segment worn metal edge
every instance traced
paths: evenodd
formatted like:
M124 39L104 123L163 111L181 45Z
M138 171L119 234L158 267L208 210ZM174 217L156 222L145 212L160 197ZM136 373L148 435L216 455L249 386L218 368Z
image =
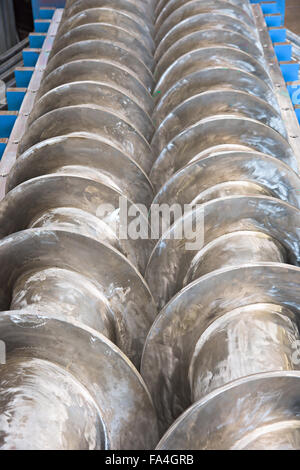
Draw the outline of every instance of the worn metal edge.
M62 16L64 9L57 9L54 14L46 37L34 71L16 121L8 141L7 145L0 163L0 200L4 199L6 180L9 173L16 160L17 150L18 145L25 131L28 117L33 108L35 98L41 82L48 60L50 52L53 46L54 41Z
M278 61L274 51L267 27L260 4L251 5L260 40L262 45L266 62L269 67L269 73L274 86L275 93L280 109L281 114L288 134L288 141L295 155L298 166L298 172L300 169L300 127L288 92L286 86L284 79L282 75Z

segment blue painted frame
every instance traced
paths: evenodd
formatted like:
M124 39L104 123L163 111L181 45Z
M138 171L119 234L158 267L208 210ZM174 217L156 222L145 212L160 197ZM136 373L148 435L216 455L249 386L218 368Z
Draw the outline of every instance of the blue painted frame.
M29 42L30 48L39 48L41 49L44 43L46 37L46 33L38 33L37 32L29 34Z
M286 29L281 27L277 27L279 28L269 29L269 34L273 43L280 42L285 42L287 33L286 34Z
M36 64L39 57L40 51L40 49L24 49L22 52L24 67L34 67Z
M41 18L40 15L40 8L45 7L51 7L64 8L65 4L65 0L31 0L32 4L33 18L36 19Z
M266 5L261 5L264 14L269 13L280 13L280 20L276 20L281 22L280 23L273 26L281 26L284 24L285 12L285 0L269 0L270 1L275 1L277 5L264 4ZM262 3L268 1L268 0L250 0L250 3L256 4L257 3ZM273 25L269 25L267 26L271 26Z
M18 111L21 107L24 98L27 90L26 88L15 88L11 90L9 88L6 93L7 105L9 111Z
M17 114L8 114L5 112L0 112L0 137L1 139L5 138L9 138L10 135L15 123L17 118Z
M27 88L28 86L34 71L34 68L33 68L29 70L20 68L21 69L16 69L14 73L15 74L16 84L17 88Z
M7 144L7 142L4 142L0 141L0 161L2 157L6 148Z
M48 30L50 26L51 22L51 20L45 20L38 19L34 20L34 27L36 32L47 33Z
M274 50L276 55L279 62L282 61L290 61L292 58L292 45L290 44L275 44L274 46Z
M279 64L280 66L281 71L284 78L285 82L289 82L296 81L298 80L299 72L299 64L295 62L296 63L282 64L284 63Z

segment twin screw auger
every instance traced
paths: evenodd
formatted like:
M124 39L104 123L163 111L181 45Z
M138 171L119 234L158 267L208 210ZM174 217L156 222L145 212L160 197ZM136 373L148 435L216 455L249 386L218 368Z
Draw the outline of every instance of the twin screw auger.
M251 6L249 0L68 0L24 134L18 146L18 157L6 182L6 195L0 204L0 340L6 344L6 364L0 366L0 449L193 449L300 449L300 353L299 317L300 311L300 202L299 155L282 112L272 68L266 54L258 8ZM192 208L180 215L171 210L171 224L159 240L120 238L120 196L136 208L153 204ZM178 226L202 217L203 244L196 250L187 249L187 237L175 238ZM115 208L100 212L102 206Z

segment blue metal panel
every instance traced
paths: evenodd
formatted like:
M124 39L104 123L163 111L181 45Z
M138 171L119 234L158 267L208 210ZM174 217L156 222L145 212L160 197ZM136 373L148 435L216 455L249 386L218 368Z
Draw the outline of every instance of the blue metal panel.
M292 56L292 48L291 44L279 44L274 46L274 50L277 57L278 61L287 61L291 60Z
M14 125L17 118L17 114L8 114L0 113L0 138L9 138L10 135Z
M39 1L37 0L32 0L32 6L33 16L34 18L38 18L39 14Z
M42 48L44 42L46 37L44 32L39 34L30 34L29 37L29 44L31 48Z
M261 4L261 7L264 14L270 14L279 13L278 6L276 3L268 3L264 4Z
M42 19L52 19L55 10L54 9L50 9L42 8L44 9L40 9L39 14L39 18Z
M281 15L281 21L280 25L282 26L284 24L285 8L285 0L276 0L276 11L280 13ZM255 4L263 2L267 0L250 0L250 4L251 3ZM262 6L263 12L266 13L268 12L264 11L264 8L268 9L268 6Z
M34 20L34 25L36 33L37 32L41 32L46 33L48 30L50 26L51 22L51 20Z
M285 42L286 40L286 36L287 32L286 29L282 28L277 28L279 29L271 29L269 30L269 34L273 43L278 42Z
M17 86L19 88L27 88L31 79L33 72L33 70L19 69L20 70L15 70L16 87Z
M64 8L65 4L65 0L31 0L32 2L33 17L35 19L39 18L40 10L41 7L51 7Z
M2 157L6 148L6 146L7 144L3 142L0 142L0 161Z
M268 27L272 27L281 26L282 24L282 16L280 15L271 15L269 16L265 16L265 20Z
M280 64L280 68L284 78L285 82L289 82L298 80L299 70L299 64L295 63L292 63L288 64Z
M25 67L31 67L36 65L39 56L39 52L32 50L31 50L26 49L22 51L23 61Z
M285 24L284 23L285 17L285 0L277 0L278 10L279 11L281 15L282 21L281 25Z
M14 91L10 91L8 90L6 94L8 110L11 111L15 111L19 110L21 106L26 93L26 91L22 91L17 89L14 89Z

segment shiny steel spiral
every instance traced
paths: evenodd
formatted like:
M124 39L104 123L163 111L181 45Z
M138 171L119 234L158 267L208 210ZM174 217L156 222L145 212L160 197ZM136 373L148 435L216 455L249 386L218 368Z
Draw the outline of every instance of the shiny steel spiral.
M275 96L274 88L249 2L245 0L161 0L156 7L155 37L156 45L155 92L156 104L153 114L156 131L152 140L152 148L156 158L150 177L156 192L154 202L195 206L181 216L173 213L173 225L164 233L152 251L145 276L161 312L153 324L145 344L141 371L155 403L162 433L178 418L158 445L158 449L300 448L299 394L300 390L299 362L295 356L295 346L299 348L300 278L300 210L300 185L296 158L289 144L286 131ZM187 239L176 239L177 228L190 220L197 221L204 212L203 246L196 251L186 249Z
M0 369L0 448L5 449L136 449L154 448L158 439L156 417L150 396L141 378L131 362L138 368L146 335L156 315L156 307L149 289L142 276L150 251L149 241L125 239L119 236L121 196L132 206L140 202L148 206L153 198L153 188L148 176L154 160L150 144L154 129L150 115L153 109L152 89L153 85L154 50L152 17L154 9L152 0L77 0L67 2L62 21L26 130L18 149L18 159L9 176L6 196L0 206L0 307L2 311L0 318L1 339L7 347L7 364Z
M296 157L290 146L249 0L67 0L63 17L25 133L19 145L17 161L8 178L6 198L0 203L0 340L6 344L7 362L0 367L0 449L152 449L167 430L157 449L209 449L300 448L299 403L300 385L299 356L300 268L300 183ZM171 225L155 246L151 240L121 238L121 199L137 210L141 203L150 208L151 202L191 208L182 215L173 211ZM174 239L178 226L199 220L204 213L203 246L195 251L186 249L187 238ZM136 369L142 359L142 374L150 393Z

